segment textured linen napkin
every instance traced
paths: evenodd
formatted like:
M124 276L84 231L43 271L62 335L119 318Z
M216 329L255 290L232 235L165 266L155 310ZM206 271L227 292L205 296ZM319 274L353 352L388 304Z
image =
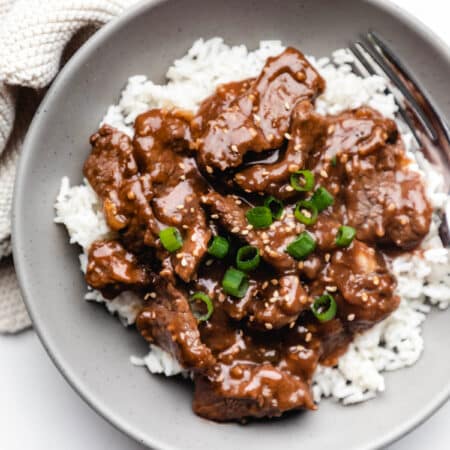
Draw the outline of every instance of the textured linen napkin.
M21 299L12 261L11 255L11 204L16 165L28 126L46 88L52 81L63 64L89 36L102 25L120 14L138 0L0 0L0 333L14 333L31 325L30 320Z

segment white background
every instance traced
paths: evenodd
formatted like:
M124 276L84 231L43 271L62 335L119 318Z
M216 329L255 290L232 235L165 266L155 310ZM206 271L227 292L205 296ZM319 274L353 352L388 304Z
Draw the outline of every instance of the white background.
M143 448L116 430L93 412L69 387L49 359L34 332L28 331L18 336L0 336L0 450L80 450L102 449L115 450L143 450ZM403 439L388 448L396 450L411 450L426 449L439 450L450 449L450 403L447 404L424 424ZM450 45L450 27L448 23L450 8L443 0L394 0L397 4L413 13L430 27Z

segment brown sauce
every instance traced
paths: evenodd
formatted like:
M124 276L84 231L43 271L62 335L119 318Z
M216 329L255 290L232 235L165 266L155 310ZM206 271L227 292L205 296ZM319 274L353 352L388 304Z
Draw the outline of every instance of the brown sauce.
M277 57L269 58L259 77L223 85L200 106L197 116L185 111L150 110L136 118L134 140L105 125L91 139L92 151L84 166L85 175L102 201L107 222L118 238L94 243L90 250L86 281L111 299L122 290L134 290L144 297L146 305L137 318L137 327L145 339L163 348L194 374L195 390L193 408L197 414L218 421L280 415L287 410L302 408L315 409L310 387L317 364L334 365L357 333L373 326L397 308L396 282L387 265L387 253L415 248L429 231L432 212L419 176L408 170L403 144L395 123L366 107L327 117L315 113L313 101L325 89L325 82L299 51L290 48ZM227 236L233 249L248 244L258 248L262 261L257 269L249 274L249 287L241 299L225 294L221 283L226 269L235 264L235 249L222 261L206 254L212 235ZM315 176L315 187L324 187L333 197L335 202L320 213L314 225L301 224L294 216L295 202L308 198L310 194L292 189L290 175L300 169L310 170ZM285 202L284 215L265 230L250 227L245 212L263 202L270 194ZM285 249L304 230L315 237L317 248L303 261L296 260ZM322 323L312 313L311 304L326 291L334 297L338 309L334 318ZM200 323L191 310L189 296L199 291L209 295L215 309L209 319ZM172 254L163 247L158 233L168 227L176 227L183 241L181 248ZM357 237L344 249L336 245L337 229L343 224L355 228Z

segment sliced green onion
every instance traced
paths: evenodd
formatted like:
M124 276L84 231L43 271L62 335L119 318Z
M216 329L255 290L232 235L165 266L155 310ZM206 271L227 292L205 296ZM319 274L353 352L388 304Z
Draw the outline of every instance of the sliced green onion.
M298 202L295 209L294 214L297 219L302 223L306 225L312 225L317 222L318 213L318 209L312 201L303 200Z
M326 208L334 203L334 198L325 188L321 187L319 187L314 193L311 199L311 201L316 207L319 212L320 212L326 209Z
M336 155L331 158L331 163L333 167L336 167L337 165L337 159Z
M247 275L243 272L232 267L230 267L226 272L224 276L222 281L222 285L224 292L235 297L240 298L244 297L248 289L249 285L247 278Z
M266 206L259 206L249 209L246 213L246 217L249 223L255 228L266 228L270 226L273 222L271 210Z
M315 299L314 303L311 305L311 309L315 317L321 322L326 322L332 320L336 316L337 310L337 305L335 300L331 294L325 294Z
M306 192L310 191L314 188L315 180L314 173L309 170L300 170L291 174L290 179L290 183L293 188L297 191L302 192Z
M164 248L170 252L174 252L180 249L183 244L183 240L181 236L179 230L174 227L169 227L160 231L159 237Z
M253 270L259 265L260 261L260 253L258 248L249 245L242 247L238 250L237 254L236 261L237 268L244 271L248 271Z
M314 238L307 232L303 232L292 242L287 246L286 250L289 255L298 260L302 260L304 259L315 250L316 246L316 242Z
M199 322L206 321L210 318L214 310L214 307L212 301L209 296L202 292L196 292L190 299L191 309L193 314ZM203 302L206 306L206 313L202 314L193 307L199 301Z
M208 253L213 256L219 259L223 259L228 253L230 246L230 245L227 239L223 237L219 236L214 236L213 239L208 247Z
M356 230L352 227L348 226L339 226L337 234L335 244L341 247L346 247L350 245L354 238L356 234Z
M272 196L270 196L265 200L264 205L265 206L270 209L273 219L280 219L282 215L284 207L283 203L279 200Z

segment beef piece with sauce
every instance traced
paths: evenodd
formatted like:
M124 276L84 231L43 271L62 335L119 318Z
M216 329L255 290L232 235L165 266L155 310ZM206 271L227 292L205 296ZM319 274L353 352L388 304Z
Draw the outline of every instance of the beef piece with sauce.
M184 242L182 249L176 256L171 258L174 269L181 279L187 282L193 277L202 257L206 251L211 232L207 226L204 212L200 206L199 199L202 193L206 192L207 184L199 172L194 158L188 153L191 136L190 127L190 117L184 112L176 111L152 110L137 117L135 124L136 133L134 141L136 159L141 172L149 175L152 186L152 193L151 206L161 229L170 226L174 226L183 234Z
M290 48L277 57L269 58L258 78L224 84L202 103L196 115L180 110L153 109L136 118L134 139L106 125L91 138L92 151L84 166L84 173L102 201L107 223L116 233L115 239L95 242L90 249L86 280L110 298L128 288L144 296L146 302L137 319L137 328L146 340L160 346L178 360L183 367L194 372L195 391L193 409L199 415L219 421L278 416L291 409L315 409L310 387L318 363L335 366L357 332L366 330L389 315L398 305L395 277L390 273L385 254L390 250L407 250L419 244L430 228L431 211L420 176L410 169L396 124L367 106L324 117L314 111L314 98L324 90L324 81L298 50ZM297 192L290 186L290 174L300 169L314 172L316 190L320 185L333 195L333 203L320 212L314 225L301 224L294 216L296 200L311 198L312 192ZM257 268L247 273L248 290L238 298L227 294L222 284L226 269L236 264L234 248L247 244L258 248L262 260ZM246 212L270 194L285 202L283 216L265 229L256 229L247 221ZM287 252L287 246L304 230L315 239L316 249L300 262ZM310 306L324 292L332 295L337 305L337 315L321 322ZM224 259L205 258L212 233L230 238L232 249ZM202 320L191 311L189 298L195 292L207 293L213 312ZM184 241L179 249L169 253L158 236L161 230L169 226L178 229ZM354 226L356 238L341 247L335 240L340 225Z
M209 348L202 343L199 332L197 322L190 308L186 295L178 289L170 282L161 279L155 286L154 290L146 296L149 304L141 311L137 318L137 328L146 340L159 346L173 356L184 368L194 370L206 370L212 367L214 363L214 359Z
M237 96L232 100L220 93L221 98L225 99L226 104L225 108L201 108L200 113L213 113L213 116L202 117L200 121L206 131L199 135L198 161L205 168L216 168L222 171L228 168L240 166L247 151L260 152L278 147L283 143L284 137L290 126L292 112L297 103L303 100L312 100L324 90L324 81L300 52L292 48L288 48L281 55L268 59L260 75L255 81L251 82L247 91ZM210 100L206 100L210 104L215 104Z
M86 280L89 285L96 289L102 290L106 297L114 296L126 289L136 289L145 287L153 283L153 274L149 269L139 262L134 254L126 250L119 241L115 240L95 241L89 249L88 262L86 270Z

